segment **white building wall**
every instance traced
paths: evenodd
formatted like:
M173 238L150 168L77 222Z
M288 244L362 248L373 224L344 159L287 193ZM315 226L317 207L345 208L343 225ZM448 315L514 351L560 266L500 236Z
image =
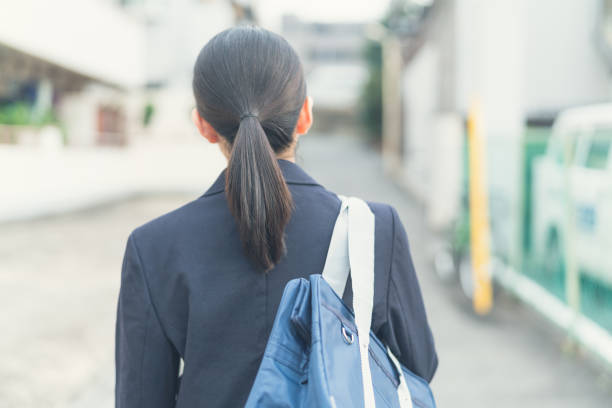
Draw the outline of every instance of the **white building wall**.
M89 77L124 87L140 86L144 80L144 60L145 46L144 26L136 19L127 14L117 6L108 2L95 0L55 0L51 1L39 0L0 0L0 42L16 49Z
M127 109L128 94L102 85L92 83L87 86L81 91L64 95L59 106L58 112L65 129L68 136L68 144L75 146L88 146L95 145L99 136L98 127L98 112L100 107L105 106L114 106L124 108L124 113L128 116L127 120L139 120L130 116L134 113Z
M432 142L433 123L438 102L436 89L439 85L437 79L438 65L438 55L434 44L427 44L419 52L405 71L402 79L404 111L403 110L404 159L405 179L412 190L424 201L428 195L427 191L431 172L431 159L436 157Z
M193 141L197 132L191 121L191 111L195 105L191 82L196 58L203 47L215 34L234 25L234 13L229 1L221 0L198 1L192 0L176 0L168 3L168 8L161 9L154 26L149 27L147 63L147 80L164 84L161 88L147 92L146 98L155 106L151 124L148 128L151 137L158 140L185 141Z
M609 100L611 95L610 88L610 77L603 60L596 47L597 26L600 0L538 0L526 2L525 68L525 79L526 109L530 111L553 110L570 106L587 104Z
M474 89L483 76L489 76L493 90L497 81L515 83L518 75L521 81L515 90L522 92L523 108L527 114L554 111L570 106L581 105L609 100L611 95L610 76L596 46L598 15L600 5L598 0L543 0L531 1L495 0L455 0L457 4L456 11L456 48L457 52L456 101L457 110L463 113L467 112ZM521 40L521 66L513 65L516 60L505 55L517 53L498 39L503 36L511 40L510 36L514 36L516 45ZM519 31L508 29L502 10L522 4L523 10L517 15L511 12L510 16L520 27ZM483 62L482 52L488 53L490 62L497 64L495 70ZM484 41L488 42L486 50L479 47Z
M215 34L233 25L234 21L234 13L229 1L221 0L198 1L192 0L173 0L162 7L156 8L148 8L142 11L152 23L147 28L147 44L146 63L147 81L167 83L186 83L191 80L192 70L197 55L206 42Z

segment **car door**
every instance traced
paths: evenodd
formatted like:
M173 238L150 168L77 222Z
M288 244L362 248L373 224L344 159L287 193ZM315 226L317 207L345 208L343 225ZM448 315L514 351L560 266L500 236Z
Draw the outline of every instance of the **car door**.
M609 255L605 245L609 242L610 226L604 224L608 223L609 202L607 195L610 185L609 165L612 148L612 125L594 125L586 140L583 153L577 160L576 166L572 170L571 180L572 198L574 202L575 214L575 234L576 255L579 267L585 272L600 280L612 281L606 272Z
M553 256L562 257L564 252L565 228L565 220L567 212L566 204L568 195L565 177L565 171L566 165L570 174L575 161L576 151L579 140L583 138L584 132L578 124L566 124L562 122L555 128L549 142L546 154L535 161L533 173L534 180L533 184L534 240L536 247L536 252L544 261L557 262L563 262L563 259L554 260L548 259Z

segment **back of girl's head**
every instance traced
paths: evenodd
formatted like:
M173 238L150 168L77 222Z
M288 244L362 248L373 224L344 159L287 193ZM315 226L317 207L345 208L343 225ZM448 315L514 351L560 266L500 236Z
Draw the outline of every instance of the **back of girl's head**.
M222 31L211 39L202 49L194 66L193 89L198 112L232 147L226 174L226 194L230 210L236 220L242 243L248 257L264 270L270 270L285 253L284 230L291 216L293 201L282 174L275 154L283 151L293 144L294 131L306 94L306 86L301 63L297 54L287 41L280 36L264 29L250 26L239 26Z

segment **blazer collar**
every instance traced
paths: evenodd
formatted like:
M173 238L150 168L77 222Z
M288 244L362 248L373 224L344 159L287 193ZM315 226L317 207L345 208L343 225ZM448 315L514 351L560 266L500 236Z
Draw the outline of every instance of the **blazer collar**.
M277 159L280 169L287 184L295 184L320 186L320 184L304 171L300 166L293 162L285 159ZM225 175L227 168L224 168L213 183L201 197L207 196L223 192L225 188Z

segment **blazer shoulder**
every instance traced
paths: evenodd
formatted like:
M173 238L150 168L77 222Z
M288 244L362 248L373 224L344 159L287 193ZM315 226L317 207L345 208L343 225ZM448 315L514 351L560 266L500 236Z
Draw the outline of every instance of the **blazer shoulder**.
M385 270L389 271L393 260L394 254L397 250L396 248L402 245L402 233L404 233L404 228L400 219L397 211L393 205L385 203L368 201L367 202L375 216L375 243L377 255L385 259Z
M397 213L395 209L391 204L373 201L366 201L371 210L374 214L376 220L380 220L383 224L387 225L392 226Z
M389 269L393 251L396 232L396 211L390 204L378 202L366 201L375 217L375 240L376 254L384 260L384 269L387 270Z
M213 197L200 197L184 204L179 207L164 213L134 228L130 234L140 241L147 241L153 239L163 240L175 237L191 225L193 224L194 220L206 213L206 207L208 203Z

